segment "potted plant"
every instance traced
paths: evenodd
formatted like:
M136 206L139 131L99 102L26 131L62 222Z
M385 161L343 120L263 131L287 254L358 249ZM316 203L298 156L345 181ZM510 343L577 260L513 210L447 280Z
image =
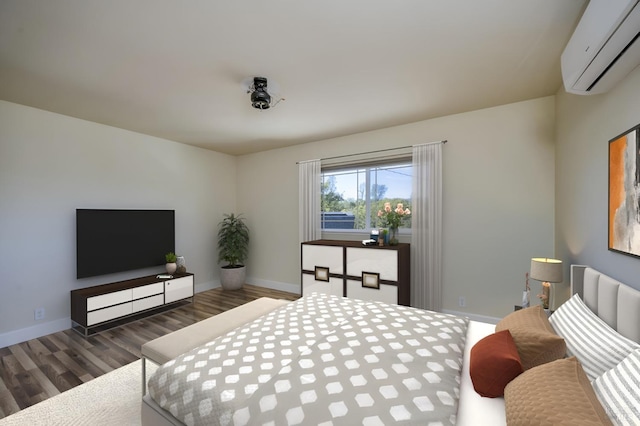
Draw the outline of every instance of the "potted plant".
M224 219L219 223L218 238L217 244L219 252L218 263L225 262L227 263L221 267L221 284L224 290L235 290L239 289L243 286L246 275L246 271L244 263L248 255L249 237L249 230L241 214L235 215L232 213L224 215Z
M177 257L174 252L170 252L165 255L166 265L166 270L168 274L172 274L176 271L177 267L176 261Z

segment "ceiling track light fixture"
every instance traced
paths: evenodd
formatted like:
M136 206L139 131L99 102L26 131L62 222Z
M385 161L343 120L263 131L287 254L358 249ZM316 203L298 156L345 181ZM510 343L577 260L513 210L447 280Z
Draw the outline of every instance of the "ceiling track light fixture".
M267 91L268 82L266 77L253 77L253 84L250 85L247 92L250 94L251 103L254 108L262 110L269 109L270 107L274 107L281 101L285 98L279 98L274 102L272 102L272 97Z

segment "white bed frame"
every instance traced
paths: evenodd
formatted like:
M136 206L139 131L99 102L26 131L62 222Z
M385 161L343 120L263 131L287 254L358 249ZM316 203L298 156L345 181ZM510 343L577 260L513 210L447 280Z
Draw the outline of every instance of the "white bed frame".
M571 295L578 293L590 309L621 334L628 338L640 343L640 292L613 279L585 265L571 265ZM470 321L465 350L461 380L460 399L457 421L457 426L494 426L507 425L504 407L504 398L484 398L475 392L469 374L469 357L472 346L479 340L495 331L495 325L474 321ZM142 402L143 425L180 425L181 423L159 407L146 395Z

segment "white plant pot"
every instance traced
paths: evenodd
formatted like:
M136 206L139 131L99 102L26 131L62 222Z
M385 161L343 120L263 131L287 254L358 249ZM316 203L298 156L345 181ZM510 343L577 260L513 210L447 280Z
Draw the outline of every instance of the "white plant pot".
M177 265L174 261L174 263L166 263L166 270L168 274L172 274L176 271L177 267Z
M240 266L242 267L234 268L222 267L220 270L220 277L221 285L224 290L236 290L241 289L245 281L246 275L246 266Z

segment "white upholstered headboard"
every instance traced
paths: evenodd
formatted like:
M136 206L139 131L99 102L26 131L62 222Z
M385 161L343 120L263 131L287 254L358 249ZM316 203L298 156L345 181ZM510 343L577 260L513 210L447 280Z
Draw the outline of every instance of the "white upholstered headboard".
M578 293L587 306L610 326L626 337L640 343L640 291L634 289L617 281L610 277L584 265L571 265L571 295Z

